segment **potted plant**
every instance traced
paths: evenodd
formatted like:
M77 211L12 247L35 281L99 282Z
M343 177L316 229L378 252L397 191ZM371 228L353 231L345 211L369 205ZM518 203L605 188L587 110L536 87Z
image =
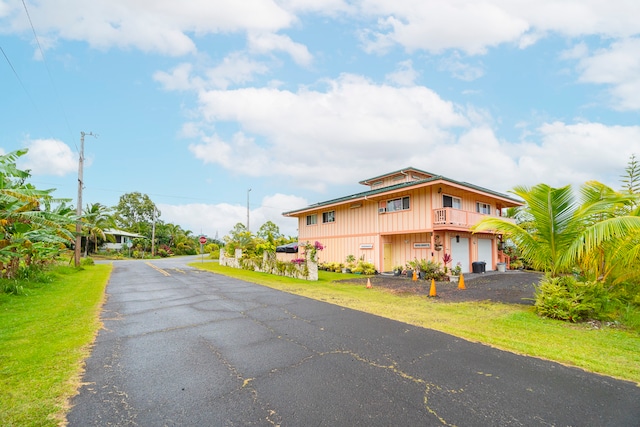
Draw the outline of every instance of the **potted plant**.
M401 266L397 265L398 266L394 266L392 271L394 276L400 276L402 272L405 269Z
M461 264L459 261L456 265L456 266L451 268L451 272L450 281L457 282L461 273L462 269Z

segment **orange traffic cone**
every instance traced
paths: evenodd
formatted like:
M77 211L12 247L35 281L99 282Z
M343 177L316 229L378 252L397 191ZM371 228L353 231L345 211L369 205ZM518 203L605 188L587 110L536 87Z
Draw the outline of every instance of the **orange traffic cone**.
M372 288L372 285L369 277L367 280L367 283L366 288L368 289Z
M417 281L417 273L414 269L412 279L413 281Z
M467 289L466 288L464 282L464 278L462 274L460 274L458 289L463 290Z
M429 293L429 297L435 297L437 296L436 291L436 287L434 278L433 280L432 278L430 291Z

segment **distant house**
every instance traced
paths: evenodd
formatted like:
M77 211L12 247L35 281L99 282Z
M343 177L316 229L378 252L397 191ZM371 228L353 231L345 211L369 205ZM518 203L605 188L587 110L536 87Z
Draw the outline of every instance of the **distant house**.
M288 217L298 218L298 238L300 243L320 241L326 248L318 253L320 262L344 262L348 255L374 264L379 272L391 272L395 266L404 266L408 261L424 259L442 263L443 254L448 253L453 257L450 267L460 263L463 272L472 271L472 262L485 261L487 270L495 269L498 261L500 236L490 232L472 234L469 228L487 216L501 216L505 208L521 206L521 202L504 194L410 167L359 182L369 187L367 191L311 205L305 208L282 213Z
M115 238L115 242L111 242L107 241L101 245L102 249L116 250L120 250L127 247L127 243L131 242L134 238L145 238L145 236L120 230L114 229L105 229L104 232L107 235L111 235Z

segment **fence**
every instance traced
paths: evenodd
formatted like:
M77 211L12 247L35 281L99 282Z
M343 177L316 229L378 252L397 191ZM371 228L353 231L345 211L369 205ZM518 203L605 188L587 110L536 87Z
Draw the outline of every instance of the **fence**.
M220 255L219 264L223 266L254 271L312 281L318 281L318 265L317 260L307 259L304 263L298 264L288 261L277 261L275 252L264 252L262 259L256 258L242 258L242 249L236 249L234 257L226 257L222 249Z

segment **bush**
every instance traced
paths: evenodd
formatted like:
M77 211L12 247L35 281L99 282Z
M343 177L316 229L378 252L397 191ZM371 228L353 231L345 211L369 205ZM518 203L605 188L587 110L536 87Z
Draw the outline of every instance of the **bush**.
M84 266L90 266L95 264L93 258L89 257L86 257L81 259L81 265Z
M535 308L537 313L542 316L556 319L575 322L592 319L597 320L610 320L615 309L619 305L617 300L613 298L602 282L580 282L573 276L552 277L545 277L535 289Z

